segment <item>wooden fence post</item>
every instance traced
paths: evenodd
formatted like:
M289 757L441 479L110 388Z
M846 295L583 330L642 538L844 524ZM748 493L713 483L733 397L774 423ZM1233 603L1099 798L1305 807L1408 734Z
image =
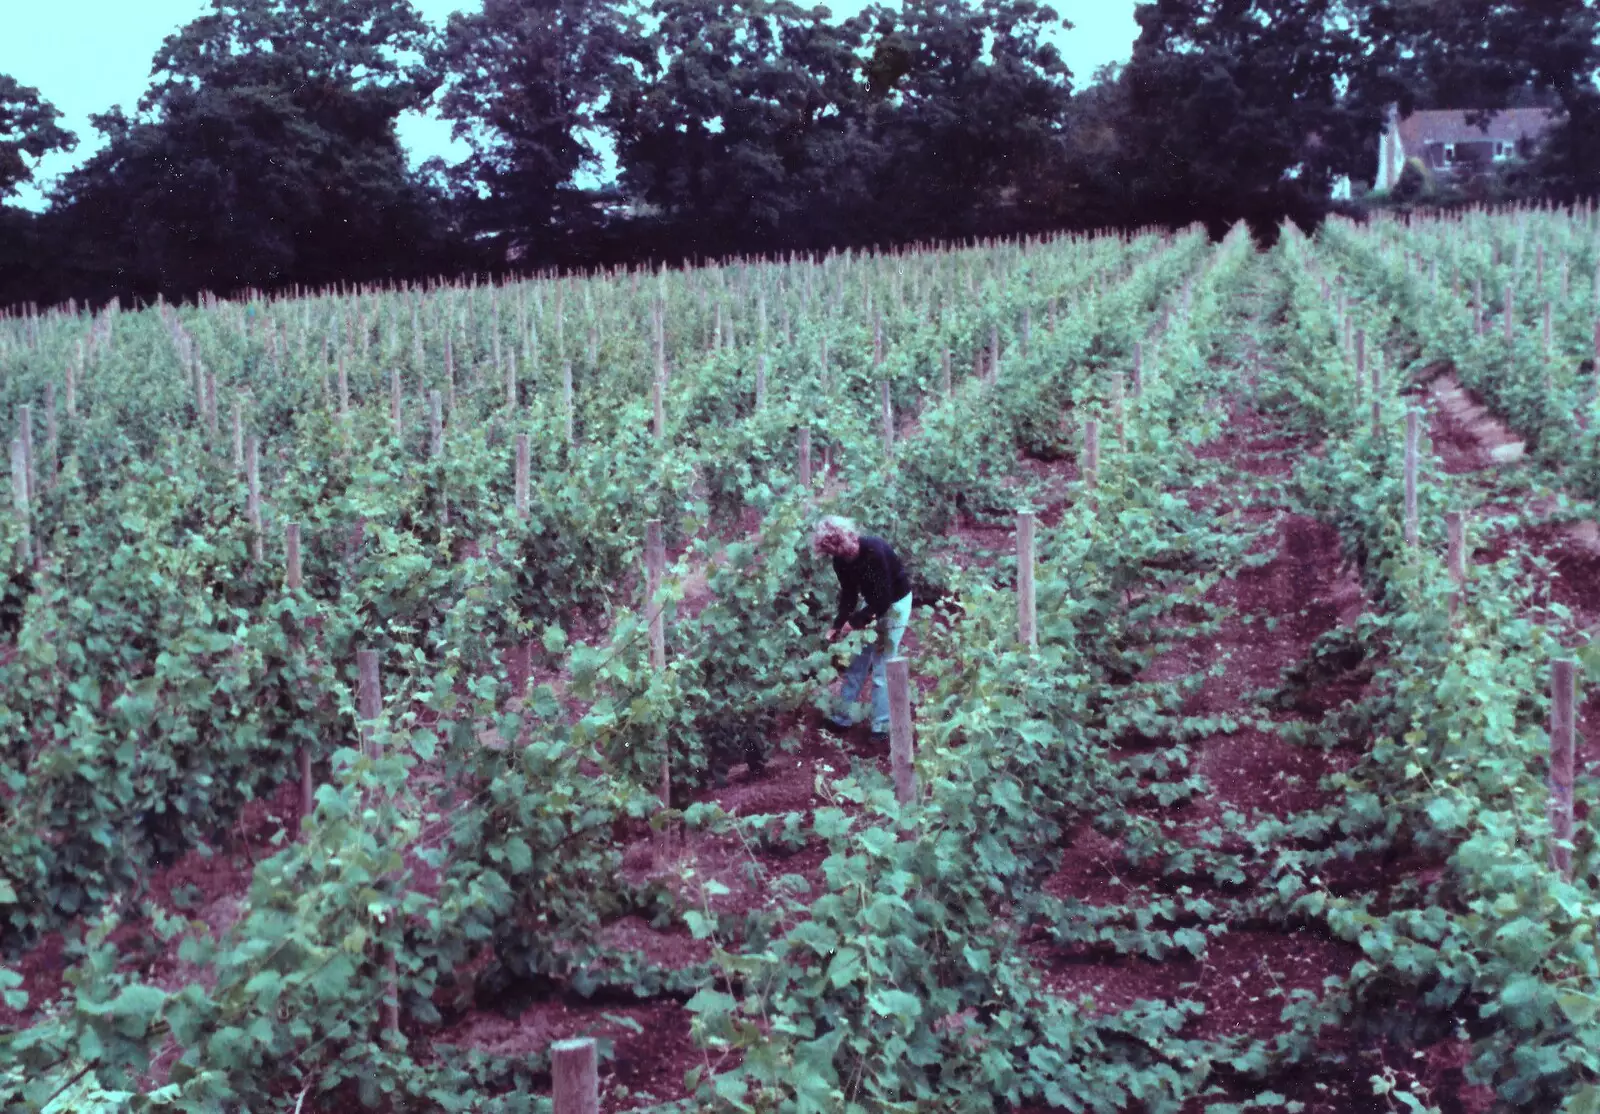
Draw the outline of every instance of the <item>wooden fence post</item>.
M1035 516L1032 512L1024 511L1017 514L1017 536L1019 640L1023 646L1031 650L1038 647L1036 621L1034 564L1034 538Z
M402 410L402 387L400 373L396 370L392 370L390 376L391 398L391 421L393 426L394 434L397 439L403 437Z
M892 773L897 801L905 805L915 799L917 792L914 765L914 741L910 698L909 667L906 658L896 656L885 663L890 711L890 744Z
M1551 830L1550 864L1565 877L1570 878L1572 869L1572 851L1559 845L1573 840L1573 800L1575 725L1575 661L1563 659L1552 662L1550 729L1550 795L1548 808Z
M244 447L243 414L242 400L237 397L233 400L232 411L233 453L233 463L236 471L244 471Z
M529 434L524 432L518 434L516 440L515 475L515 504L518 517L525 521L529 516L530 450Z
M600 1114L599 1090L596 1045L592 1037L554 1042L551 1047L553 1094L553 1114Z
M755 382L755 408L758 412L765 409L767 389L767 375L769 362L767 357L764 353L759 359Z
M949 347L945 346L942 353L941 372L941 385L944 396L948 398L952 393L952 366L951 353ZM1597 335L1600 335L1600 322L1597 322Z
M1404 468L1404 524L1406 545L1414 548L1418 543L1419 529L1417 495L1417 485L1419 426L1419 413L1414 409L1407 412L1406 421Z
M247 518L252 537L251 543L253 559L258 563L263 560L264 548L261 507L259 468L259 452L258 439L251 435L246 443Z
M811 430L807 427L799 430L797 434L797 440L798 474L801 487L807 491L812 487L811 448Z

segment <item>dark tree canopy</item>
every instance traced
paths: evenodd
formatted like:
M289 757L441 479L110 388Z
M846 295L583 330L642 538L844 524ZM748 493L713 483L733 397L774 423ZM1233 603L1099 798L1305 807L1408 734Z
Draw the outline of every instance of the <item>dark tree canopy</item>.
M652 58L638 15L616 0L485 0L481 12L453 15L432 61L444 85L441 112L454 123L454 135L470 144L472 156L454 177L469 199L471 227L539 247L558 237L562 228L586 221L585 200L575 181L577 175L598 165L596 117L608 100L628 95L638 69Z
M286 286L458 271L808 249L1068 228L1204 222L1217 234L1242 218L1268 236L1287 217L1309 226L1328 211L1334 181L1370 182L1387 108L1552 106L1559 122L1533 157L1496 179L1501 194L1566 198L1600 195L1600 16L1587 0L1153 0L1137 6L1139 33L1130 60L1075 84L1053 41L1072 27L1036 0L883 0L846 19L796 0L480 0L435 30L404 0L212 0L210 10L172 35L154 57L150 89L130 113L114 107L93 119L105 146L57 185L43 217L0 204L0 302ZM0 76L0 203L30 181L40 156L75 143L38 92ZM395 131L405 111L438 109L470 152L458 165L410 166Z
M132 118L115 109L93 121L107 142L84 166L64 178L55 203L86 248L75 260L90 285L125 284L140 292L177 292L373 276L391 271L393 242L429 238L431 198L409 171L393 125L400 111L423 104L435 84L419 58L428 45L429 30L406 0L213 0L213 10L167 40L153 62L156 81Z
M29 160L36 162L51 152L73 150L77 142L76 136L59 125L60 112L41 97L37 88L23 86L9 75L0 74L0 202L15 195L21 187L32 182L34 169Z

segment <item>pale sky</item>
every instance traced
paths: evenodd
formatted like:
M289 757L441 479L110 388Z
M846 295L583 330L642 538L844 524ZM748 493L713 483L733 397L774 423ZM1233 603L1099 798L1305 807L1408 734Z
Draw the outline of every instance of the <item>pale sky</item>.
M212 7L207 0L2 0L4 33L0 35L0 71L33 88L64 113L62 123L78 135L79 145L74 153L47 158L36 176L44 183L81 162L99 143L88 117L119 103L130 115L149 84L151 60L166 36ZM1056 39L1079 87L1088 84L1099 65L1128 60L1137 30L1133 15L1136 0L1055 0L1054 8L1076 26ZM437 154L453 161L463 152L450 142L449 124L432 115L409 113L400 120L400 136L415 165ZM477 7L481 0L411 0L428 21L441 26L453 11ZM830 5L836 17L864 8L863 0L835 0ZM43 208L43 198L37 189L28 189L16 200L29 208Z

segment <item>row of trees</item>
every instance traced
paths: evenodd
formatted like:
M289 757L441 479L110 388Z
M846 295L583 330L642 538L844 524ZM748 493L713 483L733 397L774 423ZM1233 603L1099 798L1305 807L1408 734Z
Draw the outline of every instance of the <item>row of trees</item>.
M904 0L843 19L784 0L490 0L434 29L404 0L212 0L212 10L167 39L153 61L151 86L130 116L117 107L93 119L104 145L54 187L42 216L0 205L0 300L135 297L418 275L471 268L715 255L1106 225L1316 221L1336 176L1370 180L1386 105L1492 107L1529 95L1552 97L1566 113L1531 179L1560 197L1592 192L1600 177L1597 15L1585 0L1430 0L1156 0L1137 9L1141 32L1130 62L1077 89L1050 37L1065 22L1036 0ZM0 203L29 181L34 159L76 143L42 96L0 74ZM412 173L394 128L400 113L436 104L472 152L459 166L435 160ZM605 146L614 151L620 178L600 191L580 187Z

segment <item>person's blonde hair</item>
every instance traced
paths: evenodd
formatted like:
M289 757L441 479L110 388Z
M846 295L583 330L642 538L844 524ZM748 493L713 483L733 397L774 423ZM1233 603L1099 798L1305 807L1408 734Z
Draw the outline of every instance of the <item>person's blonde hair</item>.
M821 554L838 554L848 556L858 549L860 536L854 521L841 516L829 515L819 521L813 531L812 544L814 552Z

